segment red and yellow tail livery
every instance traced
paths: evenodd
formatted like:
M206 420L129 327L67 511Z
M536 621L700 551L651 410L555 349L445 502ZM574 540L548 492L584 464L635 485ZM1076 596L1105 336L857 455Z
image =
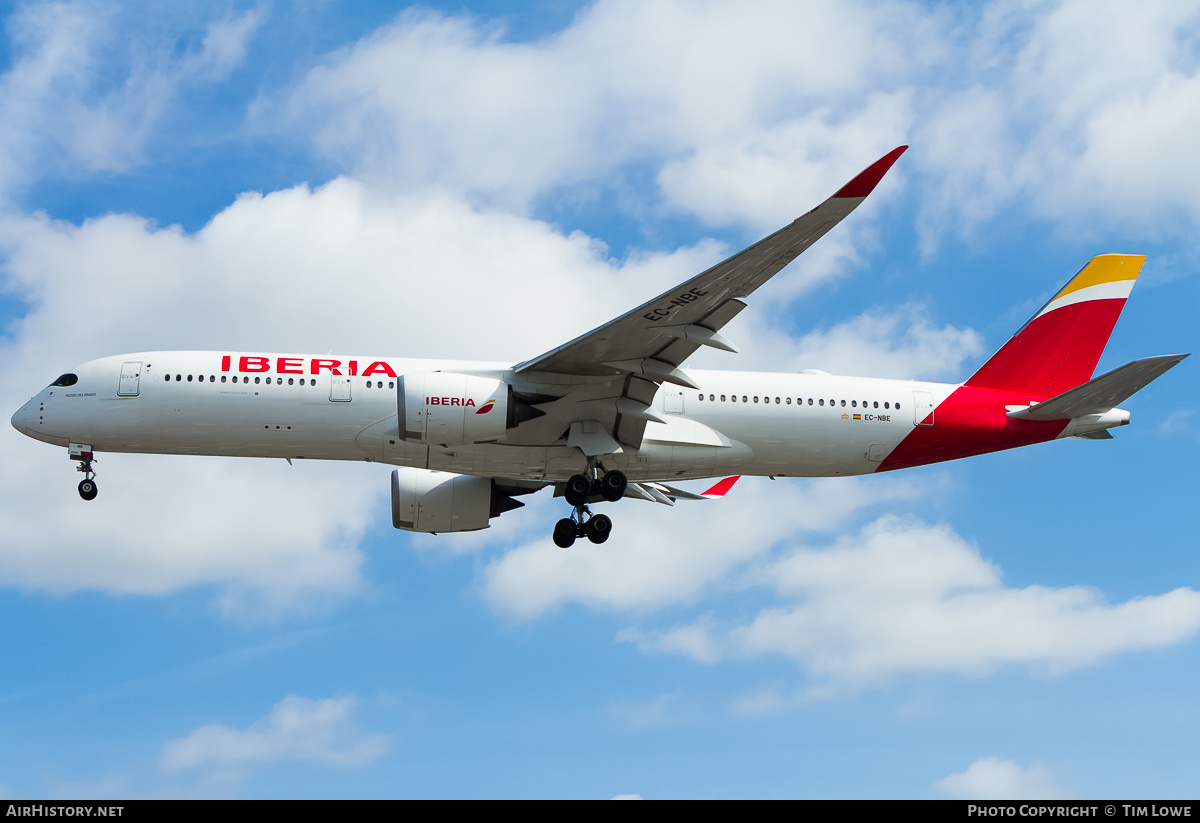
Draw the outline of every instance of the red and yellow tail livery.
M1063 287L969 379L935 406L881 463L880 471L944 461L1066 437L1109 438L1108 428L1129 423L1129 415L1115 406L1187 356L1168 355L1136 361L1094 380L1092 375L1143 265L1144 255L1106 254L1095 257Z
M1021 329L966 382L966 386L1026 392L1051 397L1087 381L1091 376L1144 263L1145 255L1106 254L1095 257L1042 307Z

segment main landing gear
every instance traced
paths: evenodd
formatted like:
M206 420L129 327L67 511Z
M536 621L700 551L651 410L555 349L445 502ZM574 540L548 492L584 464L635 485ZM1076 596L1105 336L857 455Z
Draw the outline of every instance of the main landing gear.
M615 502L624 496L629 481L623 472L616 470L600 473L599 462L591 462L585 474L577 474L568 479L564 495L568 503L574 507L571 517L561 519L556 523L553 534L554 543L561 548L568 548L579 538L585 537L592 542L598 544L605 542L611 533L612 520L604 515L592 515L588 506L589 499L597 495L608 502Z
M79 447L72 445L69 449L69 459L80 461L76 471L84 473L84 478L78 485L78 491L81 498L87 502L95 499L98 493L98 488L94 478L96 474L92 466L95 459L92 451L87 447Z

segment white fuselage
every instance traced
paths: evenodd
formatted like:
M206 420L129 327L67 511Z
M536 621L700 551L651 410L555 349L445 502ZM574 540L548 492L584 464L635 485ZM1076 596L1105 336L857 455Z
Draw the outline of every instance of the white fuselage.
M166 351L123 355L91 361L77 368L75 385L46 387L13 416L13 425L33 438L58 445L85 443L95 451L369 461L467 474L556 482L580 471L586 461L579 449L565 445L564 431L579 414L570 404L554 403L558 412L523 423L502 441L450 447L404 443L397 428L397 375L441 371L491 375L512 383L523 392L578 399L584 405L612 395L613 384L593 378L586 381L537 372L514 374L507 363L269 354L251 356L257 371L238 371L238 354ZM688 370L700 390L667 385L658 391L653 408L667 423L649 422L640 449L625 449L604 461L636 481L684 479L730 474L822 476L870 474L926 413L954 391L956 385L900 380L840 377L817 373L792 374Z

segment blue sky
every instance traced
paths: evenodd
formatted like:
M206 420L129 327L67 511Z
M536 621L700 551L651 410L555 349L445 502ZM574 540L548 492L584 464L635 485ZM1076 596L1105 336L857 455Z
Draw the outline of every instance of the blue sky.
M698 355L695 366L962 380L1095 253L1146 253L1150 258L1099 367L1195 348L1200 177L1192 143L1200 125L1200 6L1194 3L877 4L493 3L435 5L231 3L152 9L94 2L7 5L0 47L0 351L8 409L81 361L127 351L194 347L525 360L611 318L803 213L891 147L912 145L867 204L755 296L727 333L743 353ZM1192 797L1196 796L1198 558L1191 515L1200 395L1188 361L1127 402L1134 421L1110 442L1069 441L873 478L741 482L723 502L671 509L628 501L614 506L615 537L602 547L553 548L548 529L566 505L543 493L476 535L409 535L389 527L386 466L102 455L97 502L79 502L71 464L52 447L0 432L0 797L615 797Z

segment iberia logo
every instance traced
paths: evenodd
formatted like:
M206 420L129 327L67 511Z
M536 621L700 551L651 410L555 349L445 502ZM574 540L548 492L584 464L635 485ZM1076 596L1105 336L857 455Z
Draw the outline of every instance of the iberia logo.
M484 414L490 411L493 407L495 403L495 399L490 399L474 413L476 414Z

